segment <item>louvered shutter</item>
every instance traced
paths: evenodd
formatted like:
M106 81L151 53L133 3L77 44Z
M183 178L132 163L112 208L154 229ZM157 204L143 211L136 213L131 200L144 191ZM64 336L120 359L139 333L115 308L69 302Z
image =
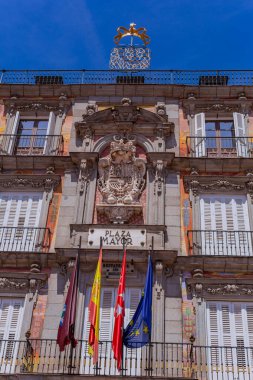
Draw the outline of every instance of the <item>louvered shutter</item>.
M0 228L2 225L0 248L6 250L26 250L30 251L34 249L37 241L37 234L38 230L36 228L39 224L39 220L42 203L42 193L36 193L24 194L10 193L7 197L4 193L0 193Z
M205 119L205 115L204 113L200 113L195 115L194 121L195 135L194 141L196 142L194 147L196 157L201 157L206 156L206 144Z
M51 154L54 149L53 143L54 145L54 140L51 136L53 135L56 119L55 113L54 112L50 112L49 117L48 125L45 140L45 142L43 154L47 155Z
M224 196L214 195L212 196L202 196L200 200L201 218L201 240L202 254L206 254L249 255L252 251L251 238L249 233L244 231L249 231L249 219L247 201L246 196Z
M246 120L244 115L240 113L234 112L233 114L234 120L235 134L237 138L236 140L237 142L237 154L238 156L247 157L249 156L249 151L246 136Z
M223 379L223 375L227 379L239 378L250 380L253 374L252 349L247 349L250 345L253 333L252 329L253 325L253 304L220 302L212 303L207 304L207 344L211 347L208 352L208 367L213 371L210 375L216 379Z
M22 323L23 313L23 299L14 299L2 298L0 301L0 373L3 369L7 373L11 371L11 366L15 366L15 359L17 355L18 348L18 344L14 342L20 338L20 332Z
M9 137L8 146L8 154L13 154L14 146L15 148L16 137L20 121L20 113L21 112L17 111L15 117L12 129L11 136Z
M102 287L101 292L100 324L100 341L101 343L99 353L99 365L101 368L101 374L109 375L118 374L116 367L116 364L113 358L113 354L111 344L113 331L114 313L114 309L117 292L117 288L106 288ZM127 325L132 317L137 307L141 294L141 290L134 288L127 288L125 296L125 307L126 305L124 325ZM88 354L87 345L85 342L82 349L82 354L85 359L81 366L81 372L86 374L90 373L94 373L93 363ZM89 331L90 325L88 319L88 307L90 298L91 288L87 289L87 295L85 305L84 328L84 340L87 341L89 336ZM132 363L136 364L140 357L139 350L132 352Z

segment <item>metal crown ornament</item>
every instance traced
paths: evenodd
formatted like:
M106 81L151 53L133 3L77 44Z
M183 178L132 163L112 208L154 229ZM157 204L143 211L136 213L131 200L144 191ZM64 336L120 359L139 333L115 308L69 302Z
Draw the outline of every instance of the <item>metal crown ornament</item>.
M135 23L130 23L129 29L122 26L118 27L117 30L118 34L114 37L114 41L117 46L112 49L110 57L110 69L119 70L144 70L150 68L151 50L147 46L150 42L150 38L147 34L147 30L142 27L137 29ZM126 44L120 44L125 37L130 37L130 43ZM137 38L142 43L136 44L134 43Z

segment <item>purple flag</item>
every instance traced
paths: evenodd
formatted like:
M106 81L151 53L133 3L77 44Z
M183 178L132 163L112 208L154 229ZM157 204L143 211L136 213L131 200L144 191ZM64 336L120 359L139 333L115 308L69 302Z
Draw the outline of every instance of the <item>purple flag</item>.
M74 269L71 275L70 282L66 299L62 313L57 336L57 342L60 348L60 351L64 351L65 346L71 343L71 347L76 347L77 341L74 336L75 323L76 305L77 301L78 281L78 274L79 270L78 265L78 259L77 257Z

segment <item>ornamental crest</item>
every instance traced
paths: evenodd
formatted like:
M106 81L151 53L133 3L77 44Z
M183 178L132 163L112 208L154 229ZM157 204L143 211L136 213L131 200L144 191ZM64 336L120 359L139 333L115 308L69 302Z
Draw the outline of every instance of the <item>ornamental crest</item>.
M109 207L110 219L114 221L118 218L118 222L124 222L133 214L133 210L141 207L139 200L141 194L145 186L145 181L144 177L146 170L145 160L135 157L136 151L136 147L133 141L115 138L110 147L110 152L108 156L99 160L98 168L99 174L98 187L103 197L103 205L120 206L117 210ZM108 208L103 210L108 214ZM102 205L99 205L101 210ZM122 218L118 215L121 214Z
M106 157L100 159L98 167L99 171L99 178L98 183L99 189L103 197L103 201L109 204L128 204L137 203L145 185L144 177L146 169L144 160L140 158L135 158L136 148L132 141L125 142L121 139L111 143L110 150L110 154Z

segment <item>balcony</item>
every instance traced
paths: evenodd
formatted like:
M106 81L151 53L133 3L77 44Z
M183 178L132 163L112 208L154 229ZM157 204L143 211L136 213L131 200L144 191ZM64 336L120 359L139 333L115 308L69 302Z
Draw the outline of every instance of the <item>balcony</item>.
M0 84L18 84L41 85L55 85L86 84L115 84L120 83L131 84L154 84L169 85L212 86L249 86L253 85L253 70L138 70L140 71L122 70L2 70L0 73Z
M0 227L0 251L5 252L48 252L50 246L51 234L48 228L22 227Z
M235 231L213 230L190 230L187 232L189 255L202 255L225 256L253 256L252 243L253 231Z
M189 136L186 138L187 152L188 157L197 157L220 158L229 158L238 157L253 158L253 137L203 137Z
M251 380L253 375L253 348L241 346L236 347L196 346L191 344L169 343L151 343L143 348L135 349L124 349L123 356L123 369L119 372L117 371L111 347L111 342L100 342L99 358L97 366L93 366L92 360L87 353L87 341L79 341L77 347L72 350L68 346L65 351L60 353L55 340L30 340L24 341L2 340L0 344L0 374L57 375L86 375L90 376L144 377L148 378L152 377L196 379L219 379L228 380L236 379Z
M0 137L0 154L3 155L40 155L59 156L63 155L63 135L33 135L35 136L27 135L14 135L2 134Z

